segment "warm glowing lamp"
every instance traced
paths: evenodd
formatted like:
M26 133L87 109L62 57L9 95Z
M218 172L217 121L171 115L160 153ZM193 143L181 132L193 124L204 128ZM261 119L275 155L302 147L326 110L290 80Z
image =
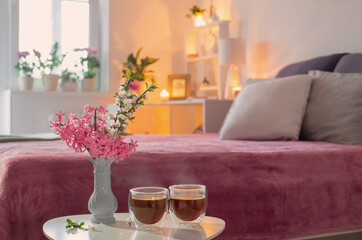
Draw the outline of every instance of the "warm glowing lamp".
M201 14L197 14L199 15L193 16L194 26L204 26L206 23L204 19L203 20L203 15Z
M239 66L246 64L245 55L245 40L241 38L228 38L226 39L219 39L219 65L228 65L229 67L226 78L224 93L224 98L229 100L230 96L230 86L231 76L233 71L237 71L237 76L239 76ZM240 83L240 78L239 81Z
M241 91L242 87L233 87L232 89L234 99L240 91Z
M165 101L168 100L169 96L169 94L167 90L165 89L163 89L160 93L161 100Z

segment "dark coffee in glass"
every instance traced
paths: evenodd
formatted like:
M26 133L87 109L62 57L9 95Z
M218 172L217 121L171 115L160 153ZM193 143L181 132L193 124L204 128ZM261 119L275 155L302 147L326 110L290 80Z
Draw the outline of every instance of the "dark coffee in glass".
M204 218L207 206L207 199L206 188L204 185L187 184L183 185L176 185L170 186L170 196L171 200L170 213L175 223L181 225L188 225L198 223L200 223Z
M171 208L172 208L175 215L180 219L184 221L192 221L196 219L201 215L204 210L205 204L205 197L199 196L200 197L191 198L177 197L171 198Z
M137 219L141 222L145 224L154 224L160 221L162 218L166 210L166 206L167 202L166 198L156 197L145 197L135 196L137 197L132 197L131 202L131 206L134 214Z
M168 191L166 188L156 187L141 187L139 188L134 188L130 190L129 199L129 211L131 215L132 219L135 224L137 229L142 230L157 230L161 228L163 224L168 211Z

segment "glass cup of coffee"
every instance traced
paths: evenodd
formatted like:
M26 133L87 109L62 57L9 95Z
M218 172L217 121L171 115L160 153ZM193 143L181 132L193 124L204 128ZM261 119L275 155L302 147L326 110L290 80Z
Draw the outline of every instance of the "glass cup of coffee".
M171 203L170 204L170 214L174 222L178 225L188 226L201 223L205 215L207 206L207 194L205 185L187 184L181 185L173 185L169 187Z
M128 203L130 215L138 230L148 230L152 231L160 229L164 223L168 210L168 189L160 187L138 187L130 190Z

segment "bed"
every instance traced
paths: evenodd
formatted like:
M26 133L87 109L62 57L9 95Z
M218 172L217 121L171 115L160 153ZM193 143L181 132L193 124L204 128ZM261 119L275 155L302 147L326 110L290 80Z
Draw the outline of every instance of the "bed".
M315 233L362 228L362 146L346 145L318 142L294 141L270 141L266 142L244 141L220 141L216 133L204 135L189 135L167 136L146 135L135 137L139 142L139 149L126 160L112 166L112 187L119 204L117 212L126 212L128 192L132 187L153 185L167 187L172 184L181 183L198 183L207 185L209 200L207 215L220 217L226 221L226 229L219 239L283 239ZM93 168L86 155L75 153L61 141L29 141L4 143L0 145L0 158L1 184L0 213L1 218L0 239L44 239L41 226L47 220L59 216L88 213L87 202L93 190Z
M218 134L205 134L203 135L141 135L131 136L139 142L138 150L122 162L112 165L112 189L118 201L118 212L127 212L128 189L139 186L164 186L181 183L199 183L207 186L209 202L207 215L219 217L226 221L226 229L217 239L240 240L269 240L286 239L320 233L362 228L362 145L350 145L313 141L243 141L219 140ZM93 168L86 153L76 153L60 140L51 141L37 141L5 142L0 144L0 239L45 239L42 233L42 224L49 219L61 216L88 213L87 202L93 190ZM299 71L305 69L293 66Z

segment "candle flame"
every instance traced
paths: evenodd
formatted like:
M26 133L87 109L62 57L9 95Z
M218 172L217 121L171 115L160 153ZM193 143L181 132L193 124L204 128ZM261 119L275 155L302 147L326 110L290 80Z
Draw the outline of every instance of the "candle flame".
M169 97L169 94L166 89L163 89L160 93L161 98L165 98Z

